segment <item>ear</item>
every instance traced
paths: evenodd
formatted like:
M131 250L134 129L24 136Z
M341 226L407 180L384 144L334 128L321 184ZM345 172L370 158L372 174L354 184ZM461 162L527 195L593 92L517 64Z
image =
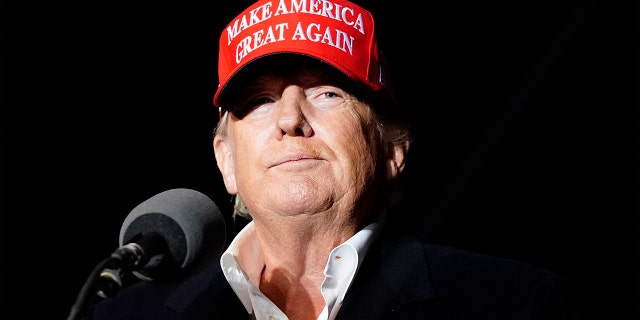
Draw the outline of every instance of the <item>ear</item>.
M400 144L390 144L387 157L387 177L389 180L393 180L397 178L402 172L404 170L407 153L409 149L409 142L405 141L404 143Z
M222 137L215 135L213 143L213 147L215 155L217 165L222 175L223 179L226 189L229 194L237 194L237 189L235 173L235 166L233 154L231 147L228 142Z

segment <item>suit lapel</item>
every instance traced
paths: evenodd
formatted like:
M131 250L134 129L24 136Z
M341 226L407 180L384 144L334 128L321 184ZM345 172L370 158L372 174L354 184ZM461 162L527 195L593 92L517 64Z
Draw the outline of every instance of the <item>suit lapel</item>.
M207 263L206 267L200 271L195 273L180 286L172 295L168 297L165 303L166 308L172 311L168 313L176 316L170 319L208 320L223 319L247 319L248 317L246 310L229 285L221 269L218 259L213 259Z
M392 312L396 312L404 306L415 302L428 300L434 296L432 285L430 280L423 246L418 240L410 238L388 238L382 235L372 246L355 278L354 282L348 292L336 319L369 319L384 318L389 319L388 315Z

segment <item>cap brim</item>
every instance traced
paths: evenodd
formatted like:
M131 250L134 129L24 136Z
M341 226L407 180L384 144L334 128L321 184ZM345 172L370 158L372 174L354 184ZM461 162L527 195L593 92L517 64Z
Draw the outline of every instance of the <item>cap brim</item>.
M344 77L345 81L341 84L348 86L347 90L351 91L355 94L367 89L366 85L360 83L360 81L351 77L334 65L319 58L299 52L277 52L258 57L246 63L234 73L231 76L227 82L222 87L217 90L214 100L214 104L222 110L220 111L226 111L230 106L230 99L238 93L247 82L249 77L253 77L267 71L261 68L267 68L270 70L274 70L290 68L297 65L303 65L316 62L319 65L325 66L331 70Z

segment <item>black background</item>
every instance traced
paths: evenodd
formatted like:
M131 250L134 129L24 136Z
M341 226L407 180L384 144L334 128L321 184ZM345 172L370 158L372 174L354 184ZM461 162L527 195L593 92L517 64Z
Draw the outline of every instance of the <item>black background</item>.
M569 276L574 281L588 318L638 318L638 226L638 6L611 1L557 1L553 3L528 1L468 2L361 1L379 16L380 40L393 69L401 101L410 110L416 135L406 173L408 230L429 241L529 262ZM53 2L2 7L2 167L1 262L2 318L45 313L49 319L65 319L90 270L117 247L120 226L128 213L139 203L164 190L179 187L195 189L207 194L229 215L229 200L221 183L211 148L211 133L219 115L210 102L217 84L216 66L218 37L223 27L247 1L212 2Z

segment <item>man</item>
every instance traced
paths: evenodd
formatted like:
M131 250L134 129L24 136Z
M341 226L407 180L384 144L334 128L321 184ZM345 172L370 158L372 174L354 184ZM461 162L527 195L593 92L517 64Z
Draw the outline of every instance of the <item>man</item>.
M228 192L236 196L243 213L250 221L231 242L219 261L179 281L167 283L140 282L126 288L117 295L91 308L90 319L570 319L574 316L567 279L551 272L519 262L480 255L445 247L426 245L392 227L400 213L394 206L402 197L401 177L411 140L410 128L400 106L396 104L387 68L377 41L373 16L365 9L349 1L262 0L256 2L231 21L220 37L219 68L219 85L213 101L221 112L213 143L217 164Z

